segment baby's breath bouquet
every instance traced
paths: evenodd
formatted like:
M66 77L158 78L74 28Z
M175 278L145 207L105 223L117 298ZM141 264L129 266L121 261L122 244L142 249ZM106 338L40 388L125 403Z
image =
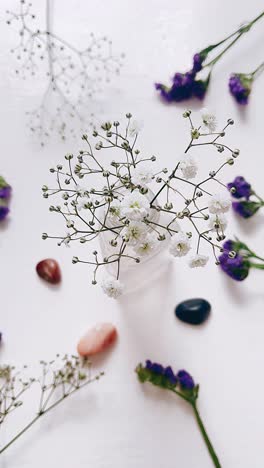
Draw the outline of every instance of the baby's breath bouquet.
M234 123L232 119L228 120L222 130L218 131L215 116L204 109L199 116L199 122L193 123L191 111L184 112L183 117L188 121L190 141L181 157L176 156L171 169L159 169L155 156L143 154L137 147L139 127L130 114L126 114L126 123L123 129L118 121L104 123L99 130L94 130L91 137L85 134L82 138L85 146L75 158L72 154L66 154L66 168L60 164L49 170L56 176L57 188L51 188L46 185L42 187L44 198L60 198L60 204L52 204L49 211L57 213L64 219L68 230L61 236L43 234L43 239L53 238L58 240L58 245L69 245L77 241L84 245L99 238L102 247L100 255L95 249L90 259L73 257L73 263L86 263L93 267L93 284L97 283L98 272L101 266L107 266L111 274L102 279L101 286L108 296L116 298L124 291L122 273L129 263L141 263L146 258L151 257L161 250L161 246L166 246L171 255L178 258L188 255L190 268L204 267L209 259L207 246L218 264L218 254L225 236L227 221L225 215L231 205L230 194L225 184L219 180L219 173L226 166L232 165L239 153L239 149L233 149L223 142L227 128ZM212 149L212 168L205 176L198 179L198 155L205 146Z

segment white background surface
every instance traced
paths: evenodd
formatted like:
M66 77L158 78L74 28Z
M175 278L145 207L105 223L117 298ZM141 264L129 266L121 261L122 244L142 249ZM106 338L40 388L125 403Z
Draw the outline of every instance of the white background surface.
M99 321L111 321L118 327L119 342L108 356L95 360L95 369L105 369L107 375L97 384L93 384L49 414L1 457L0 468L88 467L97 468L208 468L212 465L189 408L172 396L149 386L141 387L133 371L137 363L148 358L188 370L201 385L199 407L217 452L224 468L263 468L264 402L262 392L264 381L263 350L263 277L261 272L252 272L244 283L236 284L219 272L212 261L207 269L191 270L182 262L176 263L156 282L149 281L149 286L136 295L126 297L119 303L109 300L98 287L90 286L90 271L84 266L72 266L71 257L77 253L76 249L57 248L56 243L41 240L41 232L65 232L60 218L48 212L48 202L42 199L40 187L51 180L47 168L62 160L64 153L79 149L79 145L52 142L42 150L33 140L26 126L25 111L34 106L39 96L38 82L24 83L14 77L15 62L8 52L18 39L4 23L5 8L16 8L17 1L1 0L0 81L0 122L1 126L0 171L14 188L9 224L0 231L1 287L0 327L5 339L0 356L1 362L34 363L43 358L51 359L56 352L75 352L78 339L88 327ZM105 112L98 119L121 119L128 110L145 125L138 145L147 152L159 155L162 166L171 166L175 157L182 153L188 141L186 122L180 117L184 106L162 106L153 89L153 81L166 81L176 71L189 67L193 53L231 32L243 21L255 17L263 7L263 2L255 0L248 2L177 0L127 1L116 0L96 2L54 0L54 31L71 41L85 41L86 33L92 31L105 33L113 39L114 51L124 51L127 55L121 77L114 80L99 98ZM241 156L234 167L226 170L226 182L241 174L251 181L257 192L263 195L263 75L254 85L253 94L247 109L238 109L226 90L228 76L231 71L252 71L263 59L263 19L248 36L222 60L215 71L205 104L217 113L219 123L232 116L236 121L227 138L232 145L241 149ZM177 321L174 316L174 307L179 301L197 296L205 297L213 304L211 319L201 328L192 328ZM244 222L231 218L229 232L238 234L263 256L263 216L259 214L250 221ZM35 272L35 264L44 257L55 257L62 267L63 283L54 290L39 280ZM35 407L33 398L28 413L12 421L12 426L1 433L1 440L8 440L8 436L30 418ZM212 170L219 155L215 153L203 162ZM43 14L44 0L34 0L36 13Z

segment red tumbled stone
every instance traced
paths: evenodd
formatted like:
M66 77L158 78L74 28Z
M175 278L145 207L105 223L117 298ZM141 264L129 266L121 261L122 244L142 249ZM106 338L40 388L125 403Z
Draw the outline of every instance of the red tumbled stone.
M52 259L44 259L37 264L36 269L38 275L43 279L48 282L52 284L58 284L61 280L61 273L59 265L56 260Z

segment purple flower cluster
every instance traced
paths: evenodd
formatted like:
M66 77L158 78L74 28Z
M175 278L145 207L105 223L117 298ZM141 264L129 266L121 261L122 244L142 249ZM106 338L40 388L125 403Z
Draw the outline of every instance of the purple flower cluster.
M2 221L6 218L10 211L7 205L11 195L11 186L6 182L4 178L0 176L0 221Z
M240 74L236 73L238 74L232 74L229 80L229 89L231 94L240 105L246 105L248 102L248 98L250 94L252 86L253 79L252 76L241 73Z
M251 188L251 184L247 182L243 176L237 176L234 180L233 182L227 184L227 188L230 190L233 197L238 199L242 198L246 198L248 200L252 192Z
M227 184L228 189L233 197L240 200L232 203L233 210L240 216L246 219L254 215L264 203L259 199L259 201L253 201L249 199L254 193L250 184L246 181L244 177L238 175L233 182Z
M224 252L220 255L219 259L220 265L222 270L234 280L241 281L245 279L248 275L250 267L250 263L248 259L239 253L239 249L240 243L232 240L227 240L223 245Z
M157 363L152 363L149 359L146 362L145 368L157 375L164 377L168 380L171 385L176 386L178 383L182 389L187 390L192 390L195 386L194 380L189 373L184 370L180 370L176 375L172 370L171 366L165 367Z
M0 221L2 221L6 219L7 215L8 215L10 210L9 209L7 206L3 205L0 204Z
M0 185L0 199L4 199L6 200L10 198L11 194L11 190L12 190L10 186L9 185L2 187Z
M250 218L251 217L260 209L261 205L259 202L249 201L242 201L244 200L237 202L233 202L232 205L233 210L240 216L246 219Z
M209 83L208 79L204 81L202 80L196 80L196 76L198 72L202 70L202 64L206 57L205 55L200 53L196 53L193 58L193 66L191 70L185 73L176 73L173 78L173 83L171 87L168 87L160 83L155 83L155 88L160 91L160 95L168 102L179 102L190 99L191 97L195 97L201 100L204 98Z

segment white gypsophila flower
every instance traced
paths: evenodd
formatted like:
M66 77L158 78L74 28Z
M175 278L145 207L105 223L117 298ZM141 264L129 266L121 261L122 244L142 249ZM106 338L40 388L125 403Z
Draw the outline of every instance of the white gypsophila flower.
M216 117L213 113L209 112L209 110L205 108L204 107L201 111L201 115L203 124L202 126L202 130L206 132L211 133L215 132L217 127L217 121Z
M198 254L194 255L196 256L191 257L190 262L189 260L189 265L191 268L204 267L207 263L209 259L209 257L204 255Z
M179 164L179 168L182 172L184 178L188 180L193 178L196 177L198 169L197 163L195 159L192 156L188 155L184 155L183 159L181 159Z
M143 122L141 121L137 121L135 120L130 123L128 132L130 137L133 138L141 131L143 127Z
M132 174L131 179L132 183L135 185L139 185L143 187L144 187L151 182L154 176L154 173L151 166L151 163L148 164L144 163L138 163L136 167Z
M210 217L208 224L209 224L209 228L212 229L217 232L217 231L224 232L228 224L226 216L222 214L218 214Z
M126 217L130 220L140 221L149 214L150 205L148 199L137 191L135 191L126 195L125 195L122 201L121 206L121 214Z
M122 232L122 233L124 237L130 245L135 246L144 239L146 235L147 227L143 222L132 221L126 226Z
M115 219L120 218L121 214L121 203L119 200L115 199L110 203L110 204L107 216L108 217L111 219Z
M152 233L153 234L148 233L135 247L134 250L137 255L141 256L145 256L149 255L155 251L157 247L158 241L156 235Z
M190 240L186 233L182 232L179 232L172 236L170 242L169 248L169 252L175 257L181 257L187 255L187 254L191 248L191 245Z
M103 279L101 286L105 294L112 298L116 299L120 296L122 295L124 287L122 283L118 280L112 276L108 276Z
M224 213L228 211L231 205L231 202L230 195L227 189L224 191L220 192L213 195L209 198L208 203L208 208L210 213L215 214Z

